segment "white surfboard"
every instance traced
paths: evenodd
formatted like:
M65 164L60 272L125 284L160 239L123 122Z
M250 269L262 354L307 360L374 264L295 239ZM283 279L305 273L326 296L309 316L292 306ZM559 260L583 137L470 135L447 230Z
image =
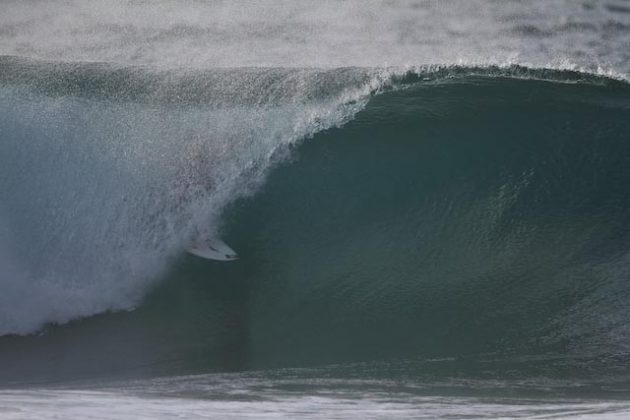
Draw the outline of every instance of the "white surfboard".
M238 254L222 241L217 239L203 239L195 242L187 251L188 252L199 257L213 260L226 261L232 261L238 259Z

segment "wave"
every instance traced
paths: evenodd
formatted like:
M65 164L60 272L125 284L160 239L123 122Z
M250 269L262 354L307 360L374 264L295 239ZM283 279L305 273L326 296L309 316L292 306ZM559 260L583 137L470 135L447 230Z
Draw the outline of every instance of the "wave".
M137 308L136 312L107 315L97 329L74 324L41 347L42 353L73 339L78 357L97 357L113 334L126 330L129 354L142 347L142 364L175 356L176 364L252 366L290 366L395 357L460 355L497 352L624 356L630 340L624 321L630 290L627 286L629 183L630 86L622 81L580 72L518 67L429 67L410 69L227 69L197 73L114 67L103 64L53 64L3 57L0 96L0 187L3 192L0 247L0 334L29 334L49 323L61 323L102 312ZM221 235L242 257L238 264L218 266L182 254L187 241L198 230ZM141 363L135 356L113 365Z

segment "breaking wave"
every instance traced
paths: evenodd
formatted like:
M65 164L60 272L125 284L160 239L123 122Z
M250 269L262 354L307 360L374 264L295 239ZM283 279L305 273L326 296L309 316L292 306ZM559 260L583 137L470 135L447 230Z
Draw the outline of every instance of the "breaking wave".
M114 67L102 64L54 64L4 57L0 95L0 262L0 334L29 334L44 326L109 311L138 308L134 313L105 315L108 330L130 329L143 347L142 360L164 360L168 354L209 368L211 348L230 357L233 366L290 366L396 357L461 355L505 351L521 354L602 355L622 359L630 349L630 331L624 321L630 296L629 275L630 169L630 88L625 82L587 73L518 67L428 67L412 69L225 69L202 72ZM242 256L238 263L221 265L184 255L186 244L197 231L226 240ZM69 326L93 352L104 347L90 330Z

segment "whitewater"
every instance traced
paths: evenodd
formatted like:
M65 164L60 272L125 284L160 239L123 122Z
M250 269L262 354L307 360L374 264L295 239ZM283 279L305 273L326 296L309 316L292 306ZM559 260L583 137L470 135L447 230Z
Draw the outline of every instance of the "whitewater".
M624 1L371 1L161 2L4 1L0 6L0 418L172 418L303 417L307 418L626 417L630 387L629 267L630 177L630 5ZM201 260L184 252L197 233L225 240L242 258L226 264Z

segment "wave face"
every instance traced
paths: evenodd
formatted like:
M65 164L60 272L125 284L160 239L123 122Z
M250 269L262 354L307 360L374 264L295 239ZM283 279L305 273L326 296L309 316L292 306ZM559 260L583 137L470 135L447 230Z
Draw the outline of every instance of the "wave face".
M528 360L547 360L546 374L624 374L630 343L626 309L630 301L629 275L630 169L630 88L626 83L587 74L511 67L444 67L408 71L364 69L314 70L229 70L187 74L89 65L69 68L5 58L5 83L0 96L2 215L0 323L1 333L31 333L46 323L59 323L100 312L139 307L134 312L115 312L59 327L50 327L43 337L5 337L0 367L6 381L42 380L57 377L125 372L155 374L422 358L495 357L526 365ZM218 233L242 256L237 264L215 264L181 254L196 230Z
M568 77L557 72L547 81L471 75L431 82L415 81L404 89L377 96L349 124L319 134L300 149L298 160L274 172L260 195L228 212L234 242L251 273L250 320L251 357L256 363L280 365L413 357L459 357L472 354L555 355L567 359L583 357L627 357L630 341L626 308L630 301L629 272L630 172L626 166L630 155L630 89L623 83L558 83Z

